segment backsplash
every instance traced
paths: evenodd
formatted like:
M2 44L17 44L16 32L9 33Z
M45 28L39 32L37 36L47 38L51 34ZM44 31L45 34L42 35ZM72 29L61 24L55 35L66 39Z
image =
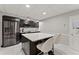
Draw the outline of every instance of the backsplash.
M39 28L31 28L21 27L20 29L20 33L24 33L33 32L38 32L39 30Z

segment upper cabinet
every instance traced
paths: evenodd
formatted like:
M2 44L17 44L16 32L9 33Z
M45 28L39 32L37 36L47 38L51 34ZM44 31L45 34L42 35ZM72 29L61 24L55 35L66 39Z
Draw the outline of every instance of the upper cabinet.
M39 27L39 22L36 22L32 20L26 21L28 20L21 20L20 23L20 27L26 27L37 28Z
M23 27L24 23L24 20L22 19L20 19L20 27Z
M31 27L35 27L38 28L39 26L39 22L36 22L31 20L26 23Z

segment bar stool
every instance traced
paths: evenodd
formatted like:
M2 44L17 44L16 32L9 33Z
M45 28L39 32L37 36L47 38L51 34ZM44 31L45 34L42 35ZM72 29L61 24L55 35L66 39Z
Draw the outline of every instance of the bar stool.
M60 34L56 34L56 35L50 38L46 41L43 43L37 45L37 49L39 49L41 51L38 55L42 53L43 52L46 56L50 50L51 51L53 52L54 50L53 51L54 45L54 40L59 38L61 35Z

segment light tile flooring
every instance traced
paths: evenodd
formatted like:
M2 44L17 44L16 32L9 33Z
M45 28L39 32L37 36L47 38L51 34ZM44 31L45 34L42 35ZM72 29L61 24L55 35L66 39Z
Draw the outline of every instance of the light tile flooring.
M0 55L24 55L24 53L22 49L22 43L20 43L18 44L13 46L2 48L0 48Z
M79 51L77 51L73 49L68 46L61 44L57 44L59 45L54 45L54 54L57 55L79 55ZM12 47L4 48L0 48L0 55L25 55L21 47L23 46L20 44L17 45ZM47 55L46 53L45 55ZM42 53L42 55L43 55L43 54Z
M56 45L54 45L54 54L57 55L79 55L79 51L77 51L73 49L66 45L60 44Z

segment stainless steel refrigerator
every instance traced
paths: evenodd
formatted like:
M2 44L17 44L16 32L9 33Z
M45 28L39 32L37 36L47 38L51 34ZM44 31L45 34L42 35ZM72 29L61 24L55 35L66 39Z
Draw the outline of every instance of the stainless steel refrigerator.
M6 47L18 44L20 42L19 33L20 32L19 23L20 19L15 17L9 16L3 16L2 19L2 47Z

